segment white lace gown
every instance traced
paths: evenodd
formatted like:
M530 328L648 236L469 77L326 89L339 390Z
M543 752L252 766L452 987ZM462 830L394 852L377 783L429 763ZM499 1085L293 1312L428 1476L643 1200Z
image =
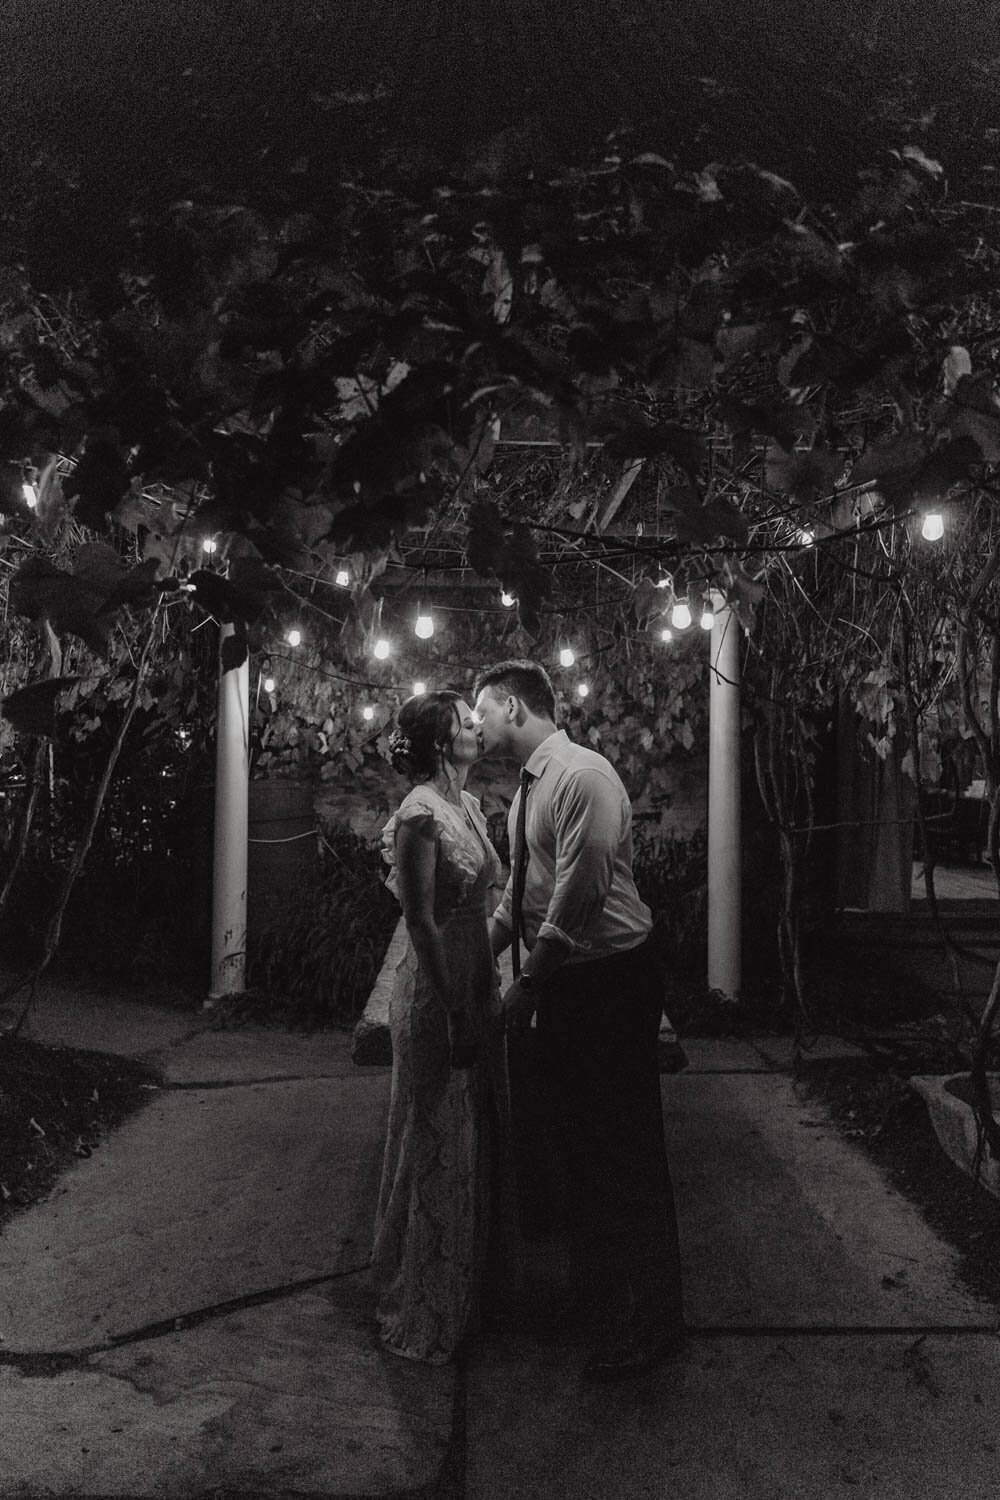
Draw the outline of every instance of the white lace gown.
M462 994L467 1012L484 1039L481 1061L469 1069L451 1069L446 1017L409 942L396 971L390 1010L393 1073L385 1155L376 1217L372 1269L379 1339L395 1355L441 1364L452 1358L474 1314L485 1243L485 1220L488 1208L487 1102L497 1077L499 1038L495 1020L498 1010L496 972L487 937L486 891L500 879L501 868L477 800L463 791L460 809L427 785L415 786L383 830L383 857L392 868L386 885L397 896L395 837L401 823L423 824L435 837L435 918L441 927L453 994Z

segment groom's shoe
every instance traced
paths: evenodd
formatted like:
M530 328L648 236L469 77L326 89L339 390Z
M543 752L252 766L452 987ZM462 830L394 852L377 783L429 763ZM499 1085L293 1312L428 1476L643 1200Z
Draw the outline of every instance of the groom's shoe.
M594 1351L583 1370L583 1378L588 1381L606 1383L637 1377L650 1372L661 1363L679 1353L685 1344L686 1336L684 1328L642 1334L623 1332Z

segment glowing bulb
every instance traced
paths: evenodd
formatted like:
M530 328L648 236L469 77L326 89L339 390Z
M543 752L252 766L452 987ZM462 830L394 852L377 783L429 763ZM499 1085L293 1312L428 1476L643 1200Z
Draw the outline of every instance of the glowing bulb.
M202 550L207 554L214 554L217 550L218 545L215 539L206 537L202 543Z
M689 627L692 621L691 611L687 601L682 599L674 603L671 613L671 623L676 629L683 630Z
M664 627L660 632L660 638L665 643L670 643L673 639L673 632L670 628Z
M711 630L714 625L714 612L710 607L706 607L703 611L700 618L700 625L703 630Z
M942 538L944 531L943 516L939 513L928 512L924 517L922 528L922 537L929 541L936 541Z
M349 572L345 569L339 569L336 574L335 579L336 584L341 587L349 587L350 579Z
M502 591L500 596L502 605L507 608L514 606L515 602L515 597L506 591Z
M803 529L798 532L797 539L800 545L804 547L809 547L813 545L815 539L814 534L810 529Z
M565 647L560 650L559 657L560 664L564 667L569 667L573 665L575 661L575 655L571 648Z
M293 628L288 632L286 637L288 644L294 648L300 646L302 639L302 635L300 630Z
M672 580L669 574L663 574L656 579L655 586L658 589L664 589L671 586Z
M263 688L266 693L270 694L274 692L275 688L275 679L269 675L263 682Z
M37 492L34 485L28 481L22 482L22 496L28 507L33 509L37 506L38 500Z
M589 694L590 690L588 684L584 682L582 682L577 685L577 693L580 698L586 698Z
M434 632L434 624L433 619L430 615L418 614L415 624L414 629L416 636L422 639L426 639L432 636Z
M377 660L384 660L388 658L391 651L391 647L389 641L384 638L380 638L375 644L373 650L373 654Z
M422 681L415 681L413 684L413 696L423 696L426 692L426 684Z
M375 709L370 705L366 705L362 710L362 715L363 719L370 722L375 716Z

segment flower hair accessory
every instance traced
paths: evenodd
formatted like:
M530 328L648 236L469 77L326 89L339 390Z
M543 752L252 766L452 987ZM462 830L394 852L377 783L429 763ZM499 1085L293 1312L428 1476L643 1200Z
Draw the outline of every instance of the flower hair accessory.
M406 733L397 728L392 731L389 737L389 749L393 756L408 757L412 751L412 741Z

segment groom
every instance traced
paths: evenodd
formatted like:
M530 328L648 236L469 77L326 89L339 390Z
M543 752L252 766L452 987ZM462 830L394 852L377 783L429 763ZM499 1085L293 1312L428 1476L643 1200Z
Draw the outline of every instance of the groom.
M624 786L609 761L592 750L575 744L556 726L554 689L544 669L533 661L509 660L488 667L476 677L476 707L484 753L513 758L522 765L521 787L510 810L512 874L489 928L495 955L511 944L517 905L526 955L519 975L502 997L508 1031L523 1032L535 1015L540 1068L553 1101L559 1150L567 1180L571 1234L577 1274L596 1291L604 1332L583 1373L590 1379L610 1381L643 1373L680 1346L684 1336L679 1255L674 1203L665 1150L656 1043L663 999L650 945L651 914L638 895L632 874L631 807Z

